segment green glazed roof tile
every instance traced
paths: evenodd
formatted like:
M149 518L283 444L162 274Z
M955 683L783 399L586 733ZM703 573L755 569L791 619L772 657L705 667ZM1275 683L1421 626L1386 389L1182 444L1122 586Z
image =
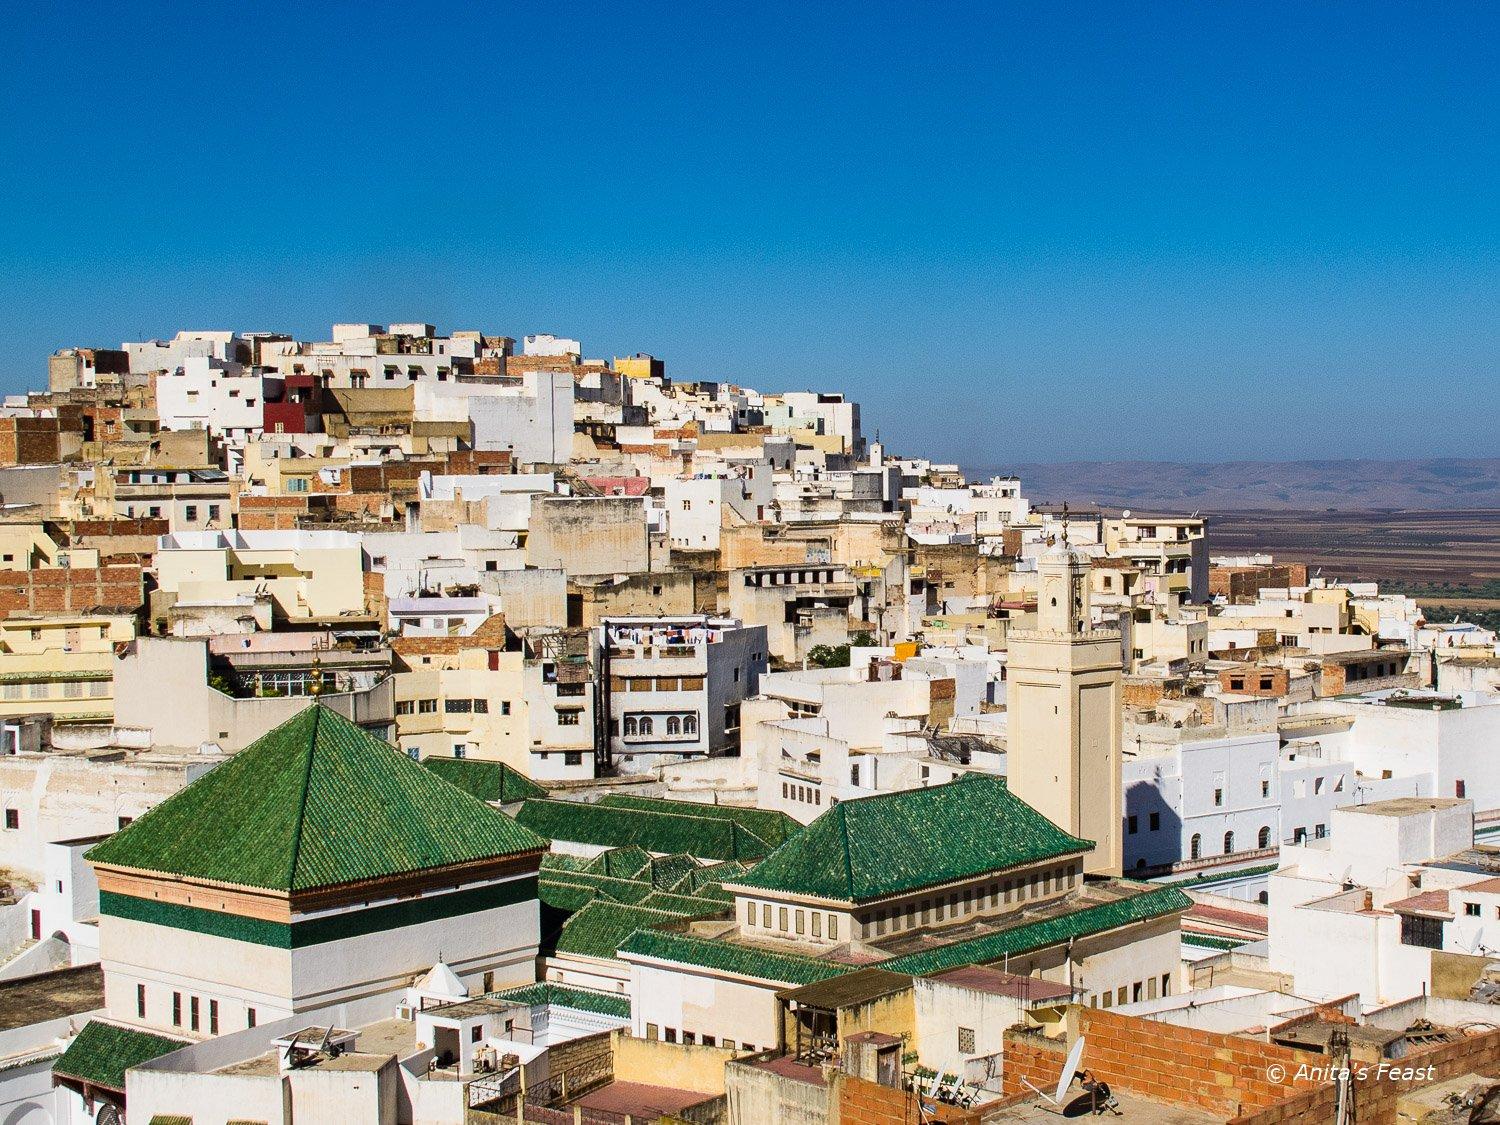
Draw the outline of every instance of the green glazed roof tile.
M801 827L794 819L779 811L617 794L611 794L600 799L599 804L609 807L632 808L640 810L693 815L734 821L774 847L799 831Z
M1055 917L1013 927L977 938L882 962L879 967L916 976L928 975L967 965L988 963L1055 945L1076 938L1098 933L1124 925L1185 910L1192 904L1185 893L1173 887L1160 887L1118 901L1100 904Z
M564 925L556 945L557 953L608 959L615 958L620 945L637 930L677 921L679 915L663 910L646 908L599 900L585 906Z
M548 791L508 765L500 762L437 756L422 759L421 764L450 783L482 801L507 804L535 797L545 797Z
M827 811L743 876L726 881L747 887L813 896L843 902L861 902L1045 859L1086 852L1093 844L1062 831L1016 796L998 779L974 774L944 785L845 801Z
M90 850L86 858L95 863L281 891L302 891L538 850L548 843L501 812L457 788L335 712L313 704Z
M491 998L509 1001L519 1005L555 1005L628 1020L631 1013L630 1001L628 997L541 982L487 994Z
M677 963L715 969L786 986L810 984L852 971L853 967L798 954L774 952L726 941L716 941L690 935L651 929L635 931L620 947L620 951Z
M549 839L613 848L633 845L652 853L669 854L683 853L706 860L757 859L773 850L767 842L732 819L692 814L693 806L673 801L685 810L669 812L547 799L528 799L517 813L518 822Z
M188 1045L185 1041L100 1021L94 1020L88 1023L53 1065L53 1073L123 1093L125 1086L125 1072L130 1068Z

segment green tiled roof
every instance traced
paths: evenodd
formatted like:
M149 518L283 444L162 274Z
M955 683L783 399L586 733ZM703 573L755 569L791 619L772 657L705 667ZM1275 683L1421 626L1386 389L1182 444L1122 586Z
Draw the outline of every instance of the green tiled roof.
M641 880L616 878L585 872L566 872L554 871L548 872L545 880L547 884L590 889L612 900L628 903L637 903L654 891L651 884Z
M591 861L578 856L556 852L549 852L543 857L541 867L544 872L549 870L564 871L584 871L589 870Z
M618 878L631 879L642 878L642 872L646 871L651 862L650 854L642 848L633 845L629 845L604 852L594 858L584 870L596 874Z
M654 798L647 798L621 794L611 794L600 799L599 804L607 806L719 818L734 821L774 847L801 830L801 826L793 819L780 811Z
M1011 793L1001 780L973 773L948 784L846 801L828 810L745 875L728 881L754 888L806 895L844 902L861 902L1045 859L1088 851L1093 843L1067 834Z
M786 986L810 984L852 971L853 967L798 954L774 952L726 941L716 941L690 935L653 929L641 929L630 936L620 947L620 951L677 963L715 969Z
M53 1065L52 1073L123 1093L125 1086L125 1072L130 1068L186 1046L186 1041L167 1037L114 1024L93 1020L88 1023Z
M700 867L692 857L684 855L662 857L651 861L648 876L653 885L659 889L666 891L674 890Z
M534 797L545 797L548 791L508 765L500 762L437 756L423 759L421 764L455 786L483 801L506 804Z
M767 855L772 849L770 844L735 821L719 817L621 807L546 799L529 799L520 808L516 819L524 826L548 838L609 848L634 845L653 853L668 854L684 853L706 860L755 859ZM674 803L689 811L694 807L681 803Z
M274 890L301 891L543 849L547 842L492 807L453 786L335 712L313 704L90 850L85 857L95 863Z
M729 909L732 902L732 895L722 899L676 894L657 890L640 901L639 905L647 908L666 911L680 916L708 916L721 913Z
M577 884L556 882L543 878L538 883L538 897L545 905L571 913L581 909L600 895L595 889Z
M625 1019L631 1016L630 999L626 997L542 982L488 994L492 998L509 1001L519 1005L555 1005Z
M596 900L575 914L562 928L556 947L558 953L613 959L622 943L638 929L651 927L679 920L679 915L660 909L649 909L600 900Z
M880 968L920 976L929 975L957 967L995 962L1008 955L1023 954L1127 924L1187 909L1192 904L1187 895L1174 887L1159 887L1134 896L1003 930L989 935L882 962Z

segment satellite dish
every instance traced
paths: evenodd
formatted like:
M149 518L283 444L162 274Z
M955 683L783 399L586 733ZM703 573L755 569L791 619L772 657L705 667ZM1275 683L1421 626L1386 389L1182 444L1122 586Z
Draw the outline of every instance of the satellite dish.
M1084 1050L1085 1040L1081 1034L1069 1052L1064 1066L1053 1098L1054 1103L1061 1104L1067 1090L1079 1068Z
M1122 512L1122 518L1128 519L1131 518L1132 514L1131 510L1125 508Z

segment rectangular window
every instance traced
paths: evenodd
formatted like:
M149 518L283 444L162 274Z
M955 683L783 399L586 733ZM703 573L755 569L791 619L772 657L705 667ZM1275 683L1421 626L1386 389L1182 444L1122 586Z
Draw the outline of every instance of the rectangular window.
M199 1028L200 999L196 996L189 997L189 1029L196 1032Z
M1465 902L1464 905L1465 916L1476 917L1481 916L1481 907L1479 903L1475 902Z
M1152 812L1149 816L1149 830L1154 832L1160 829L1160 813Z
M142 1020L146 1019L146 989L144 984L137 984L136 991L136 1005L138 1018Z
M830 940L838 940L838 919L836 915L829 914L828 919L828 936Z
M677 1034L675 1028L667 1027L664 1036L667 1043L677 1043Z
M184 507L184 519L191 522L197 520L197 514L198 510L196 505L189 504Z
M436 713L437 709L437 699L423 699L418 702L418 713L429 714Z
M821 938L822 934L822 913L814 911L811 915L811 933L814 938Z
M659 1038L659 1030L658 1025L651 1023L645 1024L646 1038L649 1041L657 1041Z
M1223 799L1224 797L1222 788L1216 788L1214 791L1214 800L1213 802L1215 807L1221 807L1223 804Z
M16 830L20 828L19 814L19 810L13 809L5 809L5 828L9 830Z
M770 929L772 924L772 908L768 903L762 906L762 924L763 928Z
M1401 942L1406 945L1440 950L1443 946L1443 923L1441 919L1409 915L1401 915Z
M451 698L445 700L444 705L445 712L451 714L464 714L471 713L473 709L473 701L469 699L455 699Z
M580 712L575 710L567 711L556 711L558 726L576 726L580 725Z
M182 1022L182 996L180 992L173 992L172 997L172 1010L171 1021L173 1026L181 1026Z
M796 934L801 935L805 933L805 912L799 909L795 913L795 930Z
M779 926L779 930L784 933L789 931L789 910L785 907L781 907L778 914Z
M218 1000L210 999L209 1004L209 1030L210 1034L218 1034L219 1028Z
M407 700L405 701L397 701L395 708L395 714L398 716L409 715L413 713L414 705L413 701Z
M1127 817L1127 834L1136 834L1138 830L1138 816L1132 815Z
M503 716L509 716L512 712L512 705L510 701L501 701L500 708L500 714Z
M1270 795L1270 784L1269 780L1261 780L1261 794L1262 798L1268 798Z
M489 714L488 699L477 698L472 701L472 709L475 714Z
M976 1041L975 1032L972 1028L958 1027L958 1050L961 1055L973 1055L976 1050Z

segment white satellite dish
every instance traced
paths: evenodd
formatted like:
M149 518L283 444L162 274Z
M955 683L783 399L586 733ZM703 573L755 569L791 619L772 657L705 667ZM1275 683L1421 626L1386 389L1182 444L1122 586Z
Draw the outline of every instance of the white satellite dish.
M1067 1090L1079 1068L1084 1050L1085 1040L1081 1034L1069 1052L1052 1100L1057 1104L1061 1104Z
M1131 510L1125 508L1122 512L1122 518L1128 519L1131 518L1132 514Z

